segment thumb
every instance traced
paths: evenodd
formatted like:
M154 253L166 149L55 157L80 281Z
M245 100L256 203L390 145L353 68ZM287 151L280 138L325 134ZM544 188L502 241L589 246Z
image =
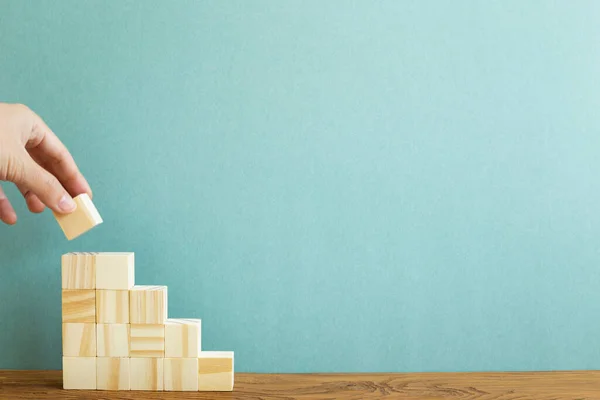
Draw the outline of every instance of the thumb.
M69 194L55 177L29 157L25 162L23 166L24 170L20 180L22 182L14 182L26 188L33 193L50 209L60 214L71 213L77 206Z

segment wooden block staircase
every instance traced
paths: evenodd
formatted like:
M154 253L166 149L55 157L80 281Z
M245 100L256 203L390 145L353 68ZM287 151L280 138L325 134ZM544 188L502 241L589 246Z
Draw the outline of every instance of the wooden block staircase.
M135 285L135 253L70 253L62 255L62 339L63 389L127 391L131 390L154 391L234 391L234 353L227 351L222 352L202 351L200 319L168 319L168 292L166 286L147 286Z

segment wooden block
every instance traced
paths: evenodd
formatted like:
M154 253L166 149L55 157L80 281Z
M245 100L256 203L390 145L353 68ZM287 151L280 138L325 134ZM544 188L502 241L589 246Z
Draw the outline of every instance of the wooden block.
M129 290L135 285L135 255L131 252L125 252L117 253L105 252L105 253L95 253L96 285L96 289L121 290Z
M164 391L198 391L198 358L164 358Z
M135 324L164 324L167 319L167 286L134 286L130 291L130 323Z
M201 319L168 319L165 324L165 357L170 358L195 358L199 357L201 349Z
M97 324L97 357L129 357L129 344L130 326L127 324Z
M79 389L96 390L96 357L63 357L63 389Z
M163 372L164 360L163 358L130 358L130 376L131 390L162 391L164 386L164 376Z
M106 357L97 357L97 390L130 390L130 358Z
M63 356L68 357L96 357L96 325L92 323L64 323L62 326L62 334Z
M234 386L234 352L210 352L202 351L198 360L198 373L199 391L232 391Z
M56 219L68 240L72 240L82 235L103 222L103 221L95 206L90 198L88 194L82 194L75 197L74 200L77 207L71 214L60 214L53 212Z
M69 253L63 255L61 260L62 268L62 289L96 289L96 280L95 263L93 253Z
M95 323L96 319L95 312L96 308L95 299L96 290L62 290L62 322L72 322Z
M161 324L130 324L130 357L149 357L160 358L164 357L165 341L165 326Z
M96 323L113 324L129 323L129 291L125 290L96 290Z

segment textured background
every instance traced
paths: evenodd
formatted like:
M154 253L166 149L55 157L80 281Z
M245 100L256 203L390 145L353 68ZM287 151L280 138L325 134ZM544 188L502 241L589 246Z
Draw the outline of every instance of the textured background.
M39 113L65 142L90 181L105 224L78 240L67 243L50 213L30 215L13 187L5 184L21 218L16 227L0 226L0 368L60 368L60 255L69 251L136 251L138 284L168 284L171 317L202 317L205 350L235 350L237 371L429 371L567 369L600 368L600 156L600 2L594 1L140 1L0 1L0 100L25 103Z

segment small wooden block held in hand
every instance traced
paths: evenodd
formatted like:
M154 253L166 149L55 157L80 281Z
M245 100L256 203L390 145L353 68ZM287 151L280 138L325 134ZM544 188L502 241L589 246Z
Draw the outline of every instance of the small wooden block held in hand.
M97 386L96 383L96 357L63 357L63 389L80 389L95 390Z
M102 252L94 254L96 277L96 289L101 290L129 290L135 285L135 253L131 252Z
M92 323L64 323L62 327L63 356L68 357L96 357L96 325Z
M96 290L96 322L100 324L125 324L129 323L129 292L125 290Z
M151 357L160 358L164 357L165 343L165 326L161 324L130 324L130 357Z
M62 289L96 289L96 277L94 253L69 253L63 255L61 259L62 285Z
M187 358L194 358L199 357L201 349L201 319L168 319L165 324L165 357L170 358L176 358L180 357Z
M105 357L97 357L97 390L130 390L130 358Z
M129 342L130 328L129 324L97 324L97 357L129 357Z
M198 391L198 358L164 358L164 391Z
M130 291L130 324L164 324L167 319L167 286L134 286Z
M202 351L198 360L198 377L199 391L233 391L234 383L234 352L222 352Z
M130 382L131 390L162 391L164 386L164 376L163 372L164 358L132 358L130 360Z
M96 319L96 306L95 302L96 290L62 290L62 322L70 322L95 323Z
M69 214L61 214L54 212L53 213L56 219L68 240L72 240L82 235L103 222L101 217L88 194L84 193L74 198L75 203L77 207L74 211Z

